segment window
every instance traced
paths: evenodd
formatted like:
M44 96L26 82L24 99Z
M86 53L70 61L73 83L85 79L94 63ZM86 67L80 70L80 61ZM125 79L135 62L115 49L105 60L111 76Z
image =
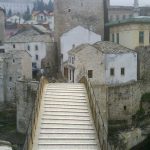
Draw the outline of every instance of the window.
M140 31L139 34L139 43L142 44L144 43L144 31Z
M9 77L9 81L12 81L12 77Z
M126 15L123 15L122 19L124 19L122 20L126 19Z
M35 50L38 50L38 46L36 44L35 46Z
M5 53L5 50L4 49L0 49L0 53Z
M15 44L13 44L13 48L15 48Z
M68 9L68 12L71 12L71 9Z
M112 42L115 42L114 37L114 33L112 33Z
M110 76L114 76L115 74L114 68L111 68L110 71Z
M121 68L121 75L125 75L125 68Z
M71 76L72 74L70 69L70 81L72 79Z
M38 55L36 55L36 60L38 60Z
M124 110L127 110L127 108L128 107L124 106Z
M13 63L15 63L15 59L13 59Z
M33 68L37 68L37 64L33 62L32 65Z
M118 45L119 43L119 33L117 33L117 41L116 39Z
M88 78L93 78L93 70L88 70Z
M72 57L72 64L74 64L75 57Z
M27 46L28 51L30 51L30 46L28 44L28 48Z
M150 42L150 31L149 33L149 44Z

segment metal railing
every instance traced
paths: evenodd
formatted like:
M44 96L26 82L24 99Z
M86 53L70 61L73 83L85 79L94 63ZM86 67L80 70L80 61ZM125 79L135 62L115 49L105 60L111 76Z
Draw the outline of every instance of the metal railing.
M45 85L49 82L48 81L45 77L42 76L40 80L39 87L38 86L37 96L34 104L33 107L31 115L29 121L28 129L27 129L25 142L23 148L23 150L31 150L33 146L33 142L35 134L35 132L37 125L39 114L41 103L43 93Z
M81 78L79 82L82 83L84 83L86 88L89 100L91 110L92 114L96 129L101 150L110 150L112 149L110 144L108 142L108 131L106 123L104 121L101 110L100 110L98 102L96 99L95 92L94 94L94 89L90 81L87 77L86 78L85 76Z

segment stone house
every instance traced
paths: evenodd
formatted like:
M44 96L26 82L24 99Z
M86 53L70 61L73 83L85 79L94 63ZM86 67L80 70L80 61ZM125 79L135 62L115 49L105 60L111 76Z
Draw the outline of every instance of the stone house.
M150 45L150 17L148 16L138 16L129 19L125 19L121 21L111 22L107 24L109 26L110 32L110 41L120 44L131 49L135 49L137 47L142 46L146 46Z
M6 53L1 53L0 56L0 86L1 84L0 93L0 102L14 102L15 98L15 92L16 84L17 80L21 79L30 80L32 79L32 67L31 56L27 51L21 50L13 50Z
M42 69L42 60L49 56L49 61L48 59L51 68L54 67L55 63L55 50L51 48L54 43L49 30L48 31L45 27L38 25L33 25L33 26L21 29L14 35L9 38L5 43L7 51L12 50L27 50L28 52L32 57L32 67L33 71L38 72ZM48 54L50 53L51 55Z
M101 35L99 35L81 26L78 26L62 34L60 38L60 42L61 56L61 69L62 73L66 78L66 74L68 74L67 68L65 64L68 59L68 51L82 44L88 43L90 44L94 44L96 42L101 41Z
M68 52L69 56L68 63L69 72L68 73L68 82L78 82L82 75L87 75L90 79L93 84L97 84L101 85L106 84L120 84L129 82L133 81L137 81L137 53L134 51L122 46L112 42L108 42L104 41L105 42L98 42L92 45L88 44L83 44L75 48L74 48Z

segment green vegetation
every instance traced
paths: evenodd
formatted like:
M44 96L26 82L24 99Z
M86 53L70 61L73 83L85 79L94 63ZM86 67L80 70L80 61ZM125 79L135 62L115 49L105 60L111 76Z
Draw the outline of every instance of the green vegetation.
M150 102L150 93L146 93L142 95L141 100L143 102Z

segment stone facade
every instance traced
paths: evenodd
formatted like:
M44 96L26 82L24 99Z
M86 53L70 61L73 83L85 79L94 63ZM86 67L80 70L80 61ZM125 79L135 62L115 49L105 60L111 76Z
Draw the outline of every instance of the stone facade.
M149 93L150 91L150 82L147 82L140 81L136 82L132 82L127 84L124 84L116 86L108 86L108 94L107 92L108 98L108 119L111 120L117 121L120 120L124 120L128 121L129 124L133 122L130 121L132 120L132 116L136 114L136 112L140 109L141 99L142 95L145 93Z
M59 41L59 37L64 33L69 30L79 25L80 25L98 34L102 35L102 39L103 39L104 33L104 7L103 0L75 0L77 1L71 0L55 0L54 3L54 7L55 7L54 11L55 19L55 38L57 42Z
M5 40L5 14L3 9L1 7L0 10L0 47Z
M150 44L149 38L150 40L150 33L149 35L150 29L150 18L148 17L136 17L129 20L125 20L116 22L115 23L111 23L108 25L110 29L110 41L112 41L120 44L131 49L135 49L136 47L143 46L149 46Z
M51 70L55 69L54 66L56 63L56 50L51 48L54 44L52 37L50 35L50 31L43 27L39 25L35 25L28 29L23 29L19 31L16 35L10 37L5 43L7 51L11 50L9 49L20 50L27 50L30 54L32 57L32 67L33 71L35 70L39 71L44 68L42 68L42 61L48 56L49 56L48 59L50 61L46 62L49 63Z
M39 82L35 81L28 81L22 80L18 80L16 84L16 97L17 113L17 131L24 134L26 133L29 123L31 115L34 105L36 99L36 95Z
M110 42L98 42L92 45L86 44L84 44L79 46L69 51L69 56L68 65L69 70L68 77L69 75L68 81L71 82L78 82L81 76L80 74L85 70L86 73L93 83L102 85L103 84L115 84L126 83L132 81L137 81L137 56L136 52L126 48L120 45Z
M30 54L26 51L16 51L12 50L7 53L1 53L0 56L1 63L0 74L1 75L0 82L2 86L1 90L0 91L0 98L1 102L15 102L15 98L16 82L18 79L24 79L29 80L27 79L32 79L32 67L31 58Z

